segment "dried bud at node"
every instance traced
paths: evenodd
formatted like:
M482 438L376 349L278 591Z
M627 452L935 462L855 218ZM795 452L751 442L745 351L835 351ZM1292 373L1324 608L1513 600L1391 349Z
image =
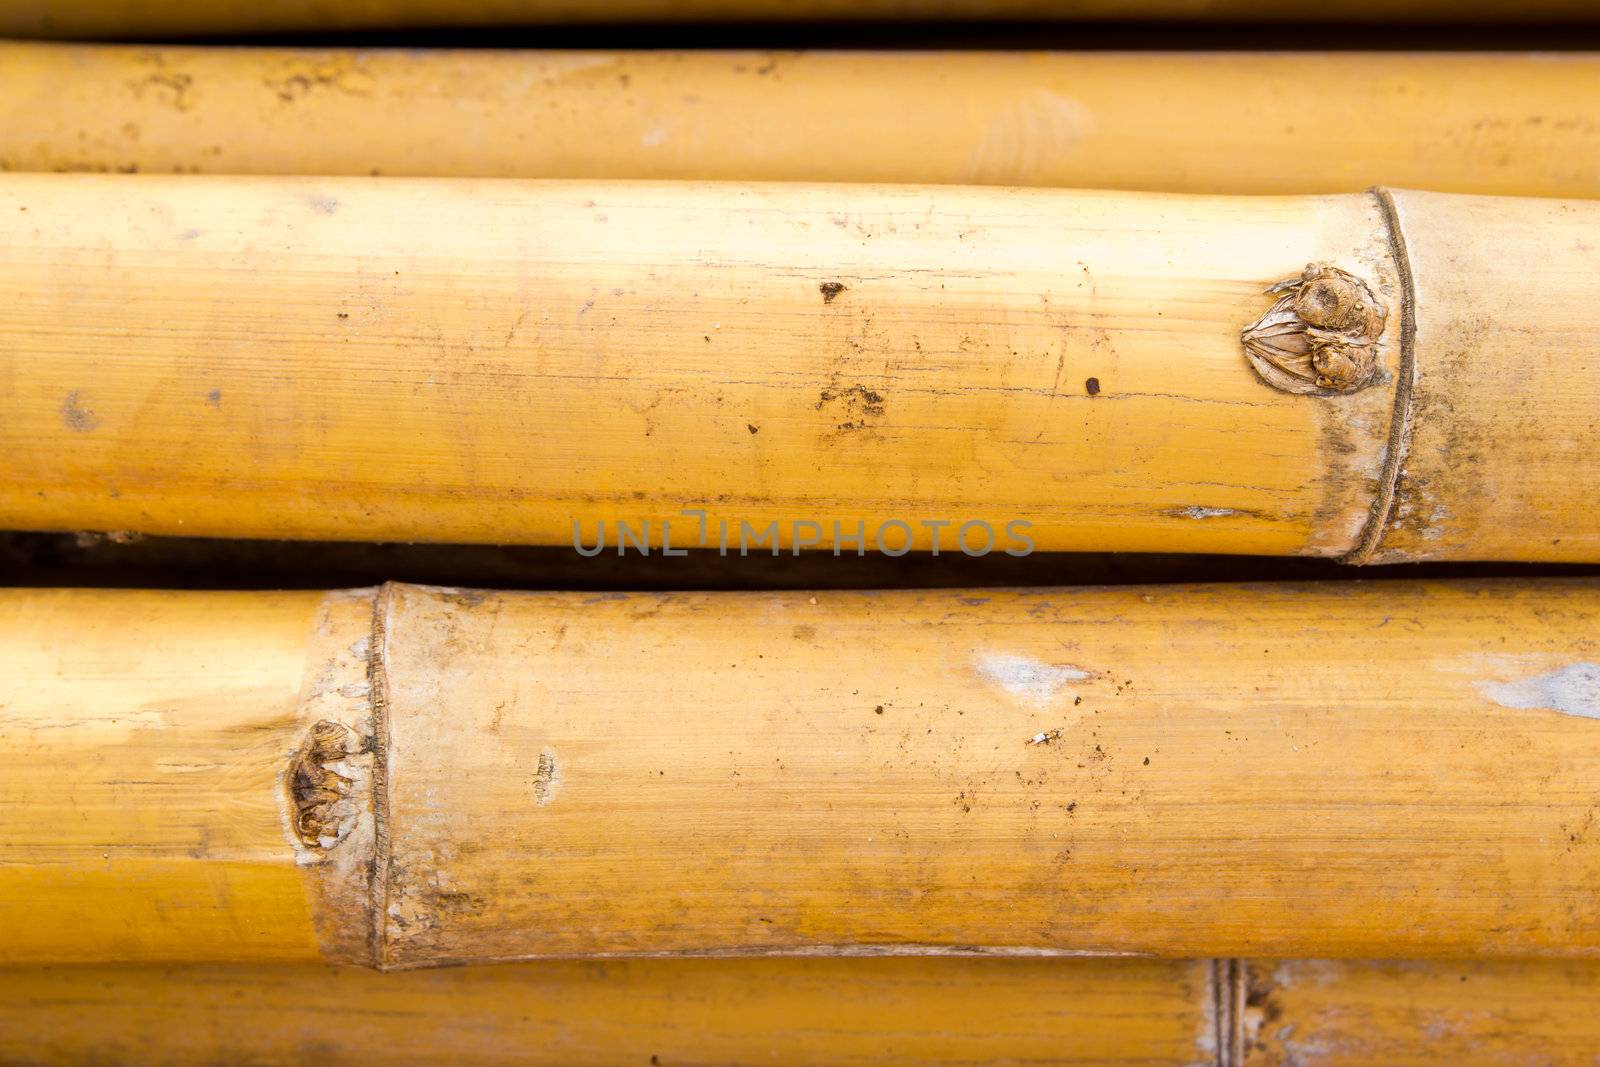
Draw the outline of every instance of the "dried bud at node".
M1388 311L1362 280L1338 268L1313 262L1297 277L1278 282L1266 291L1279 297L1267 314L1243 331L1241 337L1247 357L1266 383L1289 392L1325 395L1354 392L1372 383L1379 369L1377 347Z
M287 783L294 806L293 816L294 830L301 843L312 848L327 849L338 843L348 832L356 811L352 798L354 779L341 772L337 765L360 751L355 733L341 723L324 720L316 723L291 759L287 774Z

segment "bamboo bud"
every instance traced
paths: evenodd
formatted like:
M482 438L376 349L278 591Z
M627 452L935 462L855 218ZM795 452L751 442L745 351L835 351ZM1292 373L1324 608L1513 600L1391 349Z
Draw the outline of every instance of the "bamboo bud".
M135 38L286 32L317 32L434 27L491 27L598 22L855 20L866 19L1057 19L1061 20L1136 19L1263 20L1277 22L1322 22L1331 20L1534 23L1591 19L1594 12L1583 0L1474 0L1466 3L1441 0L1330 0L1314 7L1287 5L1269 7L1247 0L1105 0L811 0L803 4L763 0L491 0L466 6L437 0L372 0L358 5L342 0L283 0L267 5L241 0L207 0L180 5L131 5L125 0L49 0L43 3L12 3L0 9L0 35Z
M300 1067L310 1047L324 1067L369 1064L375 1047L396 1067L445 1063L567 1067L701 1063L879 1065L889 1059L944 1067L1023 1062L1044 1065L1126 1062L1176 1067L1215 1062L1216 1046L1208 963L1188 961L901 959L555 961L383 975L315 966L0 970L0 1058L11 1064L62 1065L112 1061L202 1067L223 1063Z
M1587 641L1600 613L1600 586L1587 581L897 593L737 594L489 594L404 586L315 598L246 594L6 593L0 638L5 678L0 903L7 963L331 960L394 968L539 957L641 955L1082 954L1526 957L1600 955L1593 888L1600 859L1584 842L1600 760L1590 742L1600 698Z
M1353 559L1600 560L1600 521L1586 502L1600 491L1600 379L1572 371L1596 334L1596 285L1585 248L1600 237L1600 206L1583 202L1479 199L1411 193L1257 199L965 188L8 175L0 183L0 285L11 310L0 326L0 524L17 529L99 529L199 535L591 545L604 524L617 551L626 520L637 545L857 551L1051 549L1309 554Z
M274 174L928 182L1250 194L1357 192L1376 184L1482 194L1600 197L1591 159L1600 154L1600 59L1587 54L1195 53L570 52L162 47L0 43L0 169Z

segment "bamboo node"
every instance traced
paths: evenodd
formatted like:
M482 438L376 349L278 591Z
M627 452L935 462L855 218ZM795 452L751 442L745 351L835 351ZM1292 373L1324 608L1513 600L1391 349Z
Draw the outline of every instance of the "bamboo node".
M1387 315L1387 309L1363 280L1334 266L1311 262L1299 276L1278 282L1265 291L1278 297L1270 310L1240 334L1245 354L1261 378L1271 386L1293 393L1326 396L1352 393L1374 383L1379 369L1377 346Z

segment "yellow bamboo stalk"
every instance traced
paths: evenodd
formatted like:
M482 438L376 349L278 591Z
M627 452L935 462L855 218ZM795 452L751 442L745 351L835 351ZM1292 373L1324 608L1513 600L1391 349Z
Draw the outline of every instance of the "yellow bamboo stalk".
M310 906L287 844L279 785L291 740L301 728L303 691L317 703L311 689L321 676L303 680L320 615L356 631L371 614L370 597L329 598L317 594L0 592L0 672L9 680L0 713L0 823L0 964L60 960L316 960L319 955ZM363 675L358 668L340 686L357 684Z
M1592 963L1507 961L1424 964L1402 962L1252 961L1246 965L1247 984L1239 1045L1243 1067L1353 1067L1377 1063L1405 1067L1452 1063L1536 1063L1553 1067L1589 1067L1600 1044L1600 1016L1594 1009L1600 994L1600 968Z
M555 961L384 975L316 966L0 969L0 1057L10 1064L60 1065L115 1061L183 1067L231 1063L299 1067L312 1047L319 1065L368 1064L379 1047L386 1063L575 1067L638 1064L730 1063L864 1065L904 1062L935 1065L1132 1063L1178 1067L1214 1062L1216 1046L1208 963L1184 961L1069 961L944 959Z
M1244 194L1357 192L1376 184L1482 194L1600 197L1600 178L1591 162L1600 152L1600 60L1591 54L1193 53L574 52L158 47L0 43L0 170L67 171L922 182L1050 186Z
M368 179L193 178L10 174L0 181L0 286L10 309L0 324L0 526L202 535L568 544L625 520L649 541L756 547L856 550L956 547L965 523L988 524L991 550L1153 550L1342 556L1352 559L1600 560L1600 519L1587 502L1600 492L1600 377L1582 372L1600 320L1589 246L1600 239L1600 207L1591 202L1381 193L1323 198L1202 198L1010 189ZM982 525L967 531L968 551L986 547Z
M224 1062L299 1067L309 1046L328 1067L369 1063L375 1046L394 1064L608 1065L617 1063L754 1062L781 1064L973 1063L1237 1065L1257 1067L1516 1062L1589 1067L1600 1035L1593 1004L1600 993L1600 967L1587 961L1217 961L1215 974L1238 974L1238 1013L1212 1011L1227 982L1213 988L1213 964L1187 961L902 959L548 961L388 974L315 966L68 967L0 969L0 1058L34 1066L126 1061L183 1067Z
M1334 0L1311 8L1291 5L1266 6L1252 0L861 0L810 0L802 4L772 0L490 0L466 6L437 0L371 0L356 5L345 0L282 0L268 5L241 0L196 0L173 4L132 4L125 0L14 0L0 9L0 34L57 37L159 37L295 31L325 31L455 26L484 27L580 22L735 20L986 19L1173 19L1314 22L1332 20L1490 22L1532 23L1592 19L1592 9L1582 0L1472 0L1452 3L1444 0Z
M535 957L637 955L1083 954L1523 957L1600 955L1594 886L1600 858L1582 843L1593 814L1600 670L1587 649L1600 613L1600 584L1541 581L890 593L604 595L478 593L407 586L333 595L7 592L1 613L0 918L4 963L340 961L394 968Z

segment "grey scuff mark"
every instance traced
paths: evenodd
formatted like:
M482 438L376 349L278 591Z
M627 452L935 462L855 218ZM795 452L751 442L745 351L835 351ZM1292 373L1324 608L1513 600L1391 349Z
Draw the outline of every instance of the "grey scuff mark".
M220 409L222 394L220 388L213 388L207 394L207 402L214 408Z
M554 752L547 748L540 753L533 785L535 800L538 807L546 806L554 800L560 789L563 780L560 768Z
M316 211L325 215L335 215L341 206L339 200L333 196L317 194L308 197L307 203Z
M1071 682L1088 680L1092 674L1074 666L1049 664L1023 656L999 653L982 653L975 658L979 674L997 684L1010 695L1041 704L1049 703L1065 685Z
M70 429L79 432L89 432L100 426L100 421L93 411L82 404L79 390L72 390L67 395L60 409L63 420Z
M1485 696L1504 707L1519 709L1545 708L1580 717L1600 719L1600 663L1580 662L1534 677L1504 682L1479 682L1478 687Z

